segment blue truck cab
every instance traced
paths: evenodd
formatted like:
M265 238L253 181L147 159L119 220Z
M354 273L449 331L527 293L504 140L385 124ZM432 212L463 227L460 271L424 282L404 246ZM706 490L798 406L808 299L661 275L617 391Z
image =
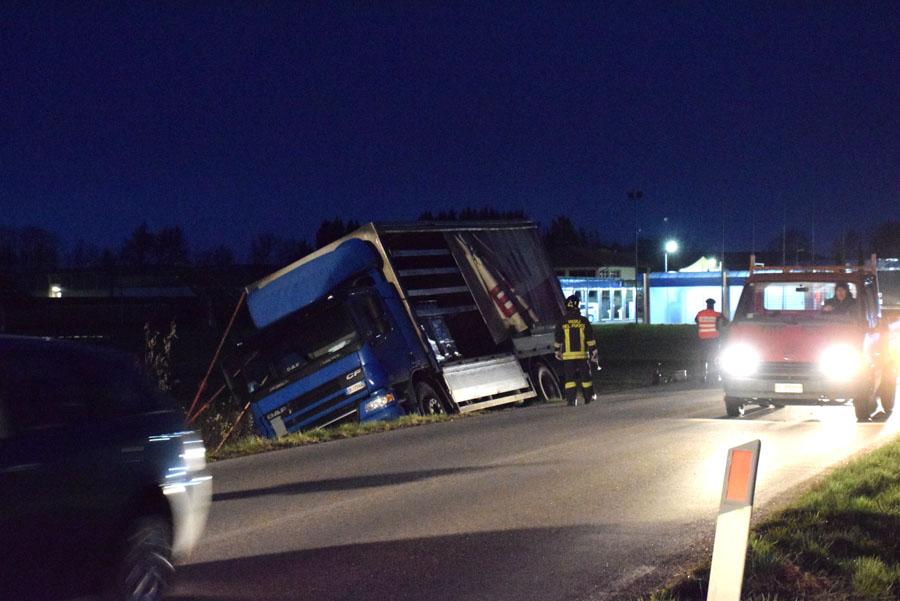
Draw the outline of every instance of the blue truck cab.
M531 224L487 229L415 225L386 227L370 224L247 287L247 307L256 331L237 346L222 366L232 394L250 404L258 430L269 438L349 420L386 420L410 413L437 413L467 410L528 400L558 385L552 363L552 326L562 307L561 293ZM543 387L531 385L536 377Z
M248 309L258 332L241 346L239 359L232 358L226 370L233 388L248 396L256 422L264 435L274 437L290 432L324 426L357 415L360 420L389 419L405 414L403 390L397 390L395 384L408 382L412 372L429 364L395 291L381 273L381 259L368 242L352 238L318 258L279 275L270 285L258 288L248 295Z

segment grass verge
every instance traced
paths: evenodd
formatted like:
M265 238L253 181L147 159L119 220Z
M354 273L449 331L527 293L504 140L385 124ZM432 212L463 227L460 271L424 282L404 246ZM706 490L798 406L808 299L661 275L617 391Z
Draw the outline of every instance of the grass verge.
M455 414L428 416L410 415L389 421L377 421L357 423L347 423L331 428L325 428L291 434L275 439L270 439L254 435L246 436L225 445L217 453L208 455L210 461L221 460L334 440L352 438L369 434L434 423L452 421L472 414Z
M756 601L806 599L813 601L864 600L881 601L900 599L900 437L886 445L837 469L786 507L752 530L748 552L742 598ZM651 601L676 601L704 599L708 588L709 564L696 569L688 576L649 597Z

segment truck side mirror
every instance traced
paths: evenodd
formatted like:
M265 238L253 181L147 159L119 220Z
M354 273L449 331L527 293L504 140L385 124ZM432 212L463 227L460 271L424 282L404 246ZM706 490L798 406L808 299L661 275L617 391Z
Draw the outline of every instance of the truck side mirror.
M382 337L387 335L390 331L390 324L387 319L383 313L378 315L374 321L374 335L377 337Z
M376 296L369 294L355 296L355 305L357 314L361 317L365 324L366 331L362 333L368 338L373 339L377 339L385 337L391 330L391 325L383 306Z

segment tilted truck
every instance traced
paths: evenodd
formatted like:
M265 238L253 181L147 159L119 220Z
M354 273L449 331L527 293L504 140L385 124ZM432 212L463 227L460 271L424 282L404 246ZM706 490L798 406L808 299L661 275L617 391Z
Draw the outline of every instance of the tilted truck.
M247 306L257 332L240 344L225 364L226 379L234 395L250 403L260 433L273 437L350 420L391 419L407 413L466 412L500 405L560 397L556 363L553 357L553 329L563 310L563 296L533 222L369 224L247 287Z
M882 316L875 257L865 266L801 266L757 267L751 258L751 268L720 357L724 378L725 403L727 414L732 417L743 415L745 406L752 403L762 406L852 404L858 421L867 421L876 411L879 399L883 411L889 415L894 407L898 367L897 350L900 343L900 323ZM844 287L845 303L835 304L839 287Z

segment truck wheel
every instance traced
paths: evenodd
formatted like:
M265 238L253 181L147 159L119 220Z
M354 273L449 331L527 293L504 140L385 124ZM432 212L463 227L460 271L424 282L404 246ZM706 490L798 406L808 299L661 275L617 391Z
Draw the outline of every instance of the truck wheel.
M745 412L743 399L727 396L724 399L727 415L730 417L739 417L743 416Z
M896 391L896 383L897 375L895 371L891 371L883 374L880 386L879 393L883 410L889 416L892 412L894 407Z
M875 410L876 406L874 396L860 399L853 399L853 404L856 417L858 422L863 422L868 421Z
M447 414L447 410L441 397L432 385L427 382L422 381L417 383L415 386L418 413L423 416L434 415L442 415Z
M538 361L532 367L532 383L537 395L537 399L541 402L548 402L561 399L562 396L558 378L551 368L542 361Z

